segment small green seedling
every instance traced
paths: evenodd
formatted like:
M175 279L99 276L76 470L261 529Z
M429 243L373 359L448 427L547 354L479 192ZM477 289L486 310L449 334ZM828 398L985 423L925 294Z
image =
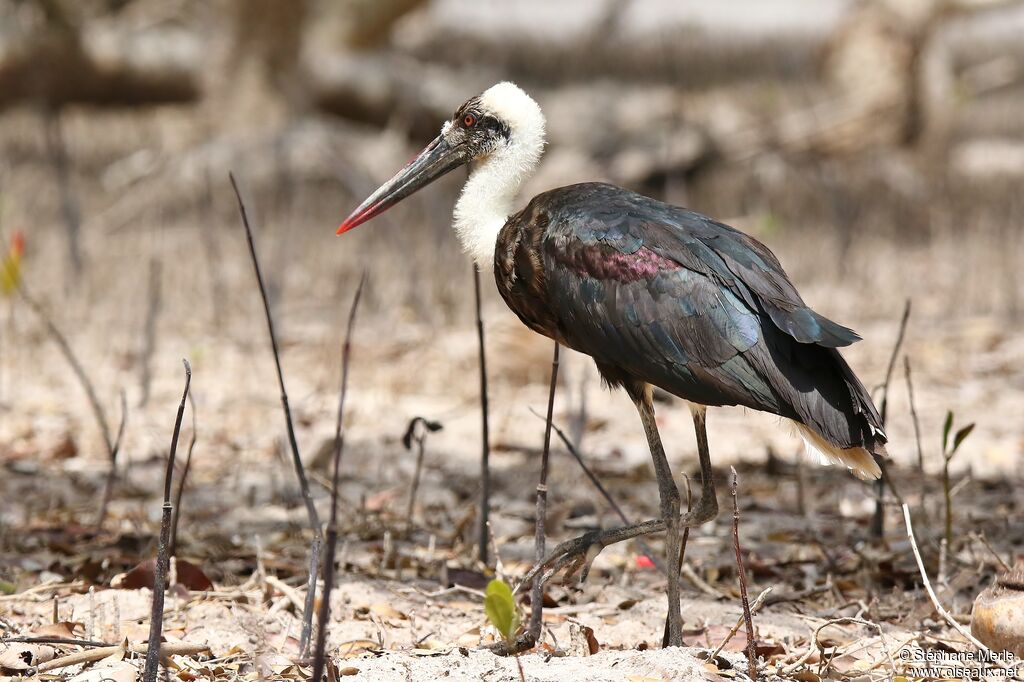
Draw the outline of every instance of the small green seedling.
M484 607L488 619L501 635L511 650L514 645L514 640L521 621L511 588L503 580L495 579L490 581L486 589ZM525 677L521 661L516 653L516 659L520 680L525 682Z
M507 642L511 642L514 638L520 623L520 617L509 585L500 579L495 579L490 581L486 589L485 604L485 611L489 621L498 631Z
M954 415L952 411L947 411L942 434L943 470L944 498L945 506L944 538L947 548L951 546L953 533L952 502L952 486L949 468L952 459L962 444L975 428L975 424L971 423L957 430L954 434L951 445L949 439L954 423Z

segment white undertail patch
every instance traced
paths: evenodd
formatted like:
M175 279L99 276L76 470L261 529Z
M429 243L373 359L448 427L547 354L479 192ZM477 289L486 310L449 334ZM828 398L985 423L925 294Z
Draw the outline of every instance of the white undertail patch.
M862 447L848 448L841 448L832 444L812 429L803 424L791 421L797 432L804 441L808 455L822 465L836 464L845 467L862 480L871 480L878 479L881 475L881 471L872 454Z

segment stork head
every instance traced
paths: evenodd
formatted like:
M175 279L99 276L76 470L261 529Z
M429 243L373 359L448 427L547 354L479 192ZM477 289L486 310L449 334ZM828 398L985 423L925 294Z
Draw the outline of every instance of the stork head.
M544 143L544 118L538 103L512 82L501 82L467 101L457 109L451 119L444 122L439 135L408 165L366 199L339 227L337 233L341 234L373 218L430 183L458 167L473 161L505 164L510 183L514 180L517 187L521 175L536 164Z

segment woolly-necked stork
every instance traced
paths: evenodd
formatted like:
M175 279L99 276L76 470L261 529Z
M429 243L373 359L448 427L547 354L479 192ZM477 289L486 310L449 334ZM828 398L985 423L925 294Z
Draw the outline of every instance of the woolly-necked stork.
M462 104L436 137L412 162L370 196L340 225L339 234L367 221L458 166L474 163L454 210L454 228L464 248L481 268L493 268L497 287L505 302L529 328L591 357L608 386L624 388L637 407L652 456L659 487L661 518L619 529L595 532L558 546L542 565L549 575L598 547L659 530L666 530L667 566L677 565L682 527L700 525L716 517L717 506L705 428L706 406L740 405L791 419L812 451L863 478L878 478L881 470L873 457L885 455L886 436L871 397L837 350L860 339L855 332L814 312L804 302L772 252L754 238L703 215L608 184L582 183L543 192L517 212L513 204L523 179L535 169L545 143L545 119L538 104L516 85L504 81ZM688 401L696 431L703 495L691 512L680 515L680 496L658 432L651 398L655 386ZM682 645L682 627L678 573L668 571L668 644Z

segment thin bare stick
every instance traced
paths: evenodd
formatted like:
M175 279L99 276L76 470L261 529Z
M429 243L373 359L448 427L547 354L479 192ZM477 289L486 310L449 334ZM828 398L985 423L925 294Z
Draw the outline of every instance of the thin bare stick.
M124 393L121 394L122 404L122 418L116 438L112 437L108 419L99 398L94 384L90 379L67 339L44 309L28 291L24 283L17 289L19 295L44 324L48 334L56 344L75 375L86 396L106 447L110 466L96 523L98 528L104 521L116 474L116 463L120 444L127 418L127 408Z
M0 638L0 644L15 643L22 643L45 644L90 647L104 647L113 646L108 642L97 641L85 639L40 636L36 637L29 636L25 637L19 636L7 637Z
M234 176L229 172L229 178L236 197L263 306L280 390L280 395L294 468L308 515L309 524L314 536L311 546L308 584L299 649L301 655L305 656L310 642L317 581L323 537L323 531L319 517L314 504L298 446L285 385L271 309L266 289L260 268L252 233L244 203Z
M630 525L631 521L583 459L578 450L565 432L557 424L552 421L552 428L589 480L593 484L612 510L626 526ZM709 586L694 573L686 570L687 566L683 571L683 575L689 578L700 589L721 599L724 595ZM667 569L660 561L659 557L650 549L642 538L637 538L637 542L643 553L649 557L661 573L667 574ZM545 420L545 416L530 408L531 413L540 419Z
M321 537L323 533L319 517L313 502L297 442L286 389L271 309L260 267L252 232L243 200L233 174L229 173L229 178L235 193L264 310L280 391L280 395L293 462L300 486L300 490L306 505L310 526L316 536Z
M108 646L79 652L43 663L34 669L35 673L40 673L60 668L97 661L121 653L128 651L149 656L150 644L123 644ZM210 650L207 645L180 642L170 643L161 643L158 650L154 649L155 655L161 658L173 655L194 655Z
M952 627L968 641L976 647L984 654L988 660L1005 669L1009 667L998 658L994 657L990 649L976 638L941 605L933 589L927 574L914 534L908 505L902 505L903 515L907 533L920 575L929 598L937 613Z
M971 534L972 539L979 541L989 552L994 558L1002 571L1007 571L1011 570L1009 563L1003 559L990 543L986 536L983 532L975 532Z
M856 624L872 628L878 631L880 640L886 653L886 657L893 675L896 675L896 668L890 651L886 645L883 631L880 624L855 617L842 617L827 621L816 628L812 633L810 644L807 651L798 659L784 668L780 671L784 676L796 671L809 660L816 651L823 650L819 642L820 632L826 628L831 626L847 624Z
M484 328L482 314L482 299L479 267L474 264L473 269L476 324L479 350L479 370L481 405L482 427L481 484L478 537L478 556L481 563L488 566L489 540L490 485L489 462L490 448L488 390Z
M905 304L895 343L888 363L884 382L882 386L882 396L880 406L880 416L883 427L886 423L889 392L891 379L899 352L903 342L911 311L911 299L907 298ZM895 494L891 479L887 474L887 461L877 456L876 460L882 473L876 484L876 503L874 515L872 522L872 533L877 539L884 536L884 498L885 486L887 482Z
M110 464L104 485L104 489L96 523L97 529L101 526L109 507L117 477L116 463L124 433L127 420L128 408L125 390L120 391L121 413L121 418L117 433L113 443L113 448L109 454Z
M181 425L189 392L192 373L189 361L182 359L186 376L184 391L177 411L165 473L161 526L154 580L151 620L145 666L143 677L144 682L156 682L158 673L164 609L164 593L167 583L169 564L169 544L172 513L171 492L175 457L179 438Z
M884 381L882 385L882 397L880 405L880 415L884 425L887 418L887 412L889 388L899 352L903 343L911 311L911 299L908 298L905 302L904 310L901 319L896 340L888 363Z
M156 345L156 326L161 304L161 261L155 257L150 260L147 302L147 310L144 324L142 348L140 350L140 398L138 406L142 408L149 402L151 383L151 363Z
M738 476L734 467L730 467L731 471L731 493L733 504L733 513L732 536L738 575L743 613L747 637L746 651L748 662L748 673L750 678L756 682L758 676L756 658L756 650L750 605L748 600L746 571L742 557L739 536L739 524L740 516L738 504Z
M170 541L170 556L176 556L179 519L181 515L181 502L191 464L193 451L197 440L197 425L196 408L193 396L190 392L188 396L190 406L192 425L192 431L185 461L174 500L174 513Z
M918 473L921 477L921 497L923 505L928 495L928 476L925 475L925 452L921 444L921 422L918 418L918 408L914 402L913 397L913 381L910 376L910 358L903 354L903 375L906 379L906 394L907 398L910 402L910 418L913 422L913 438L915 443L918 444Z
M312 636L312 626L315 609L316 589L319 576L323 546L323 540L319 535L315 535L311 543L309 565L305 601L303 608L302 627L300 631L300 640L299 644L300 658L304 660L308 657Z
M709 655L707 660L712 661L718 656L731 639L735 636L738 631L746 622L746 613L736 620L736 622L715 650ZM761 592L750 607L750 615L757 613L764 603L766 598L772 591L773 587L769 586Z
M348 319L342 354L341 386L339 395L334 444L330 518L327 529L326 551L324 573L324 589L319 612L312 680L319 682L323 677L326 660L326 642L327 628L330 612L330 597L334 580L335 552L338 534L337 517L339 473L344 445L343 415L348 382L351 341L356 313L366 279L365 271L354 295Z
M547 411L539 480L536 490L535 551L535 560L538 564L543 561L546 551L546 534L547 484L553 412L559 365L559 344L555 342L552 360ZM543 604L543 584L542 577L539 573L534 579L531 589L531 609L529 631L535 642L541 640Z

